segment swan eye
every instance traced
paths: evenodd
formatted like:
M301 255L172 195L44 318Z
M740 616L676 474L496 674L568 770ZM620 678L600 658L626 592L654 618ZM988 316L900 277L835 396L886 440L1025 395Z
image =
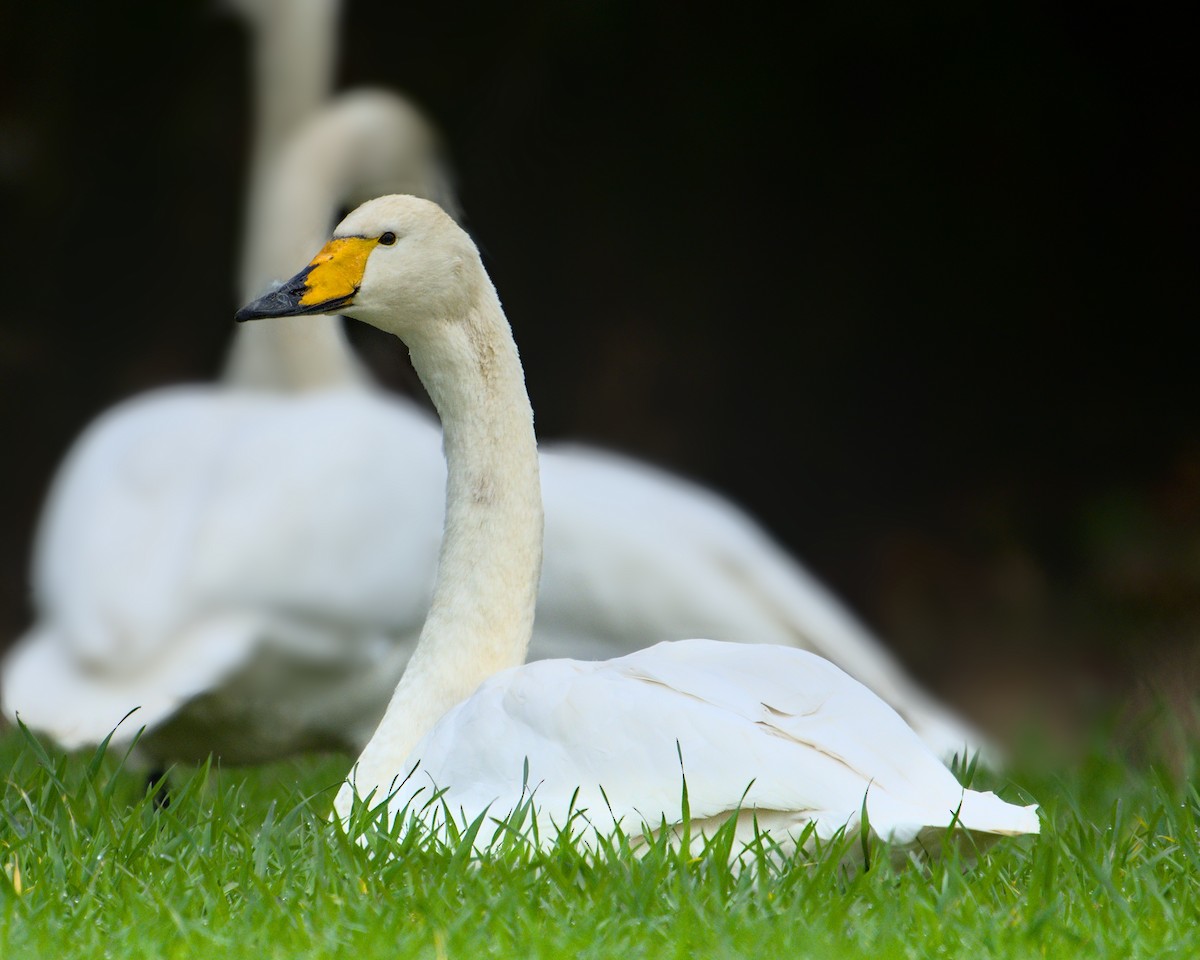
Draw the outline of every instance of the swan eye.
M389 231L382 234L379 239L379 243L383 245L390 246L396 243L397 237L394 232Z

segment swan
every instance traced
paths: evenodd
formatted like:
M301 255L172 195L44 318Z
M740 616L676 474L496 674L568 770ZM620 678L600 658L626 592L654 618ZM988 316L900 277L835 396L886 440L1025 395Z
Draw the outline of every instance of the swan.
M447 477L444 527L433 599L416 648L380 723L335 800L335 815L345 824L357 798L385 801L388 811L436 823L442 815L464 827L487 814L502 819L529 799L542 843L550 844L561 827L608 834L619 825L635 841L683 821L682 776L693 825L704 830L738 814L744 831L766 827L787 849L809 828L818 839L858 828L864 807L874 832L899 845L957 826L991 835L1038 833L1036 806L1016 806L988 793L965 789L893 709L834 665L802 649L697 639L662 643L607 661L552 659L524 664L533 626L542 556L543 513L533 417L512 332L473 242L434 202L396 194L369 201L345 218L309 264L289 281L237 311L239 322L338 311L396 335L403 341L442 421Z
M438 464L436 426L405 404L371 388L334 317L310 317L305 325L238 329L221 382L148 391L100 415L72 446L54 479L36 533L33 568L36 622L8 653L0 677L0 707L68 748L133 738L143 725L142 757L156 763L202 758L214 750L232 761L260 761L300 750L358 744L373 728L397 671L392 610L422 607L431 573L415 568L410 592L381 589L362 563L348 569L338 543L350 538L360 559L364 540L375 528L389 573L404 561L404 539L422 543L423 511L415 506L412 521L386 533L376 519L392 497L347 490L340 479L360 472L367 461L386 478L437 488L439 477L424 478L420 463ZM242 270L244 286L254 290L320 241L356 184L360 198L386 188L438 192L448 186L429 122L401 97L377 90L347 94L297 132L293 128L323 100L329 81L336 0L237 0L256 38L258 114ZM297 546L315 542L327 553L327 564L287 564ZM316 519L294 506L322 495L333 511ZM383 675L378 700L362 708L373 675ZM394 450L382 465L374 455L382 436ZM136 706L137 721L116 726ZM350 676L354 695L347 697L341 681ZM436 543L436 518L426 535Z

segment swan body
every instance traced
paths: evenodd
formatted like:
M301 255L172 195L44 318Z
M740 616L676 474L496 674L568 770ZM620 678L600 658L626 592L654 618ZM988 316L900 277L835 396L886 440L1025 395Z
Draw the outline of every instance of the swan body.
M1007 804L991 793L966 790L888 705L826 660L796 648L694 639L668 642L607 661L546 660L507 670L484 681L471 697L450 710L417 745L390 782L365 785L390 798L388 806L436 823L449 816L461 831L483 812L501 819L530 799L539 834L551 842L558 828L570 823L575 833L610 836L618 826L635 841L682 822L685 778L692 827L703 834L719 828L732 813L744 812L734 837L748 843L757 829L767 829L787 848L812 823L816 839L829 840L837 830L858 831L864 802L873 832L896 845L906 845L958 819L965 828L1007 836L1038 831L1034 809Z
M506 318L472 242L435 204L405 195L372 200L349 215L304 272L238 312L238 320L302 315L332 306L401 337L442 419L448 473L444 533L430 614L387 710L334 804L339 817L348 818L357 797L387 802L389 811L435 823L443 816L469 822L486 813L501 820L529 795L545 843L582 808L590 829L609 830L616 822L633 837L680 823L683 775L692 814L702 824L745 813L771 825L785 844L812 823L819 837L857 826L864 803L876 833L901 844L952 826L1001 835L1038 832L1037 808L1014 806L990 794L963 789L937 757L888 705L834 665L809 653L777 646L698 640L663 643L602 663L560 659L523 664L532 631L542 552L542 510L537 449L521 366Z

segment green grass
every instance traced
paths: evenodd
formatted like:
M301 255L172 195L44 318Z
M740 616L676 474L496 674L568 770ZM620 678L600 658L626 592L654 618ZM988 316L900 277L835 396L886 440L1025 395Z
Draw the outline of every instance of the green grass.
M721 851L653 849L642 857L588 858L567 844L543 854L513 841L483 860L470 856L470 845L375 832L365 847L350 841L326 821L333 793L349 761L325 756L254 769L173 770L170 807L155 810L140 779L111 754L61 756L18 731L0 737L0 957L292 958L317 956L465 958L810 957L981 957L1194 958L1200 955L1200 802L1193 784L1098 753L1058 770L1019 761L1011 780L984 783L1013 800L1033 795L1046 813L1042 837L998 842L969 865L954 847L935 863L892 865L886 856L873 855L871 870L851 872L839 867L839 850L734 874Z

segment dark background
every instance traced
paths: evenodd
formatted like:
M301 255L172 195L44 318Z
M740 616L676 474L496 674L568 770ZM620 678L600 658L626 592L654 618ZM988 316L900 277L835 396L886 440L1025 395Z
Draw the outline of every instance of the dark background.
M1184 229L1197 223L1191 32L1145 6L1103 16L1093 5L916 3L729 4L702 15L695 4L593 2L410 4L349 0L339 85L390 84L412 95L441 124L455 161L466 215L515 327L543 439L582 438L630 451L709 483L745 506L849 601L932 688L995 731L1048 720L1067 733L1105 711L1195 690L1200 614L1200 466L1194 337L1196 271ZM238 226L249 127L247 33L215 0L107 0L103 5L43 0L0 7L0 257L0 448L4 455L0 568L0 647L28 623L27 556L44 485L75 434L100 409L142 388L214 374L230 334ZM398 349L357 328L355 334L389 384L411 384Z

